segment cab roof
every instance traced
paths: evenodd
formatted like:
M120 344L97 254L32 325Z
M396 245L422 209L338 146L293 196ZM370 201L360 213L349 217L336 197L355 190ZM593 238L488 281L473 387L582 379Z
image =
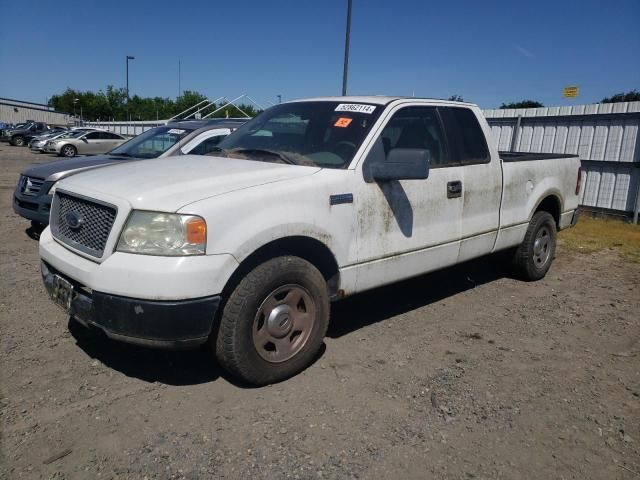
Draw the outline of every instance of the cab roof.
M441 99L417 97L397 96L385 96L372 95L368 96L334 96L307 98L292 100L292 102L313 101L325 101L349 103L366 103L376 105L383 105L385 106L395 101L402 100L420 101L431 102L453 105L459 105L474 106L476 105L468 102L460 102Z

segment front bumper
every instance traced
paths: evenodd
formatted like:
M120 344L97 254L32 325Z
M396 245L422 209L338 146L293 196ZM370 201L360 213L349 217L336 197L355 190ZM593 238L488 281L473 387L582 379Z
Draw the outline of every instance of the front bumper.
M43 151L47 153L60 153L60 149L55 146L50 145L46 145L43 147Z
M51 206L52 196L46 194L35 197L25 197L16 192L13 199L13 209L15 213L27 219L41 224L45 226L49 223L50 210Z
M50 296L54 295L54 279L56 274L74 285L74 292L68 313L73 318L86 327L96 327L115 340L141 345L162 348L189 348L205 343L209 337L221 297L217 295L194 299L167 301L147 300L109 294L91 290L56 270L45 262L41 260L41 271L44 284Z

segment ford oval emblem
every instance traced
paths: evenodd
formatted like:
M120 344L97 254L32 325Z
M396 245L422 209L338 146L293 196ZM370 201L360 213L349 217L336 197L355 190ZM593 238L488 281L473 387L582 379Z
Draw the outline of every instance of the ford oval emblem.
M64 217L67 224L69 228L75 231L80 229L84 221L82 216L78 213L74 211L71 211L66 213Z

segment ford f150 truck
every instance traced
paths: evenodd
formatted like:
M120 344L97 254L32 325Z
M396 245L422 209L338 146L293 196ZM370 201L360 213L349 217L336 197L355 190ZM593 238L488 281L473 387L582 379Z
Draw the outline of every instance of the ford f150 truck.
M183 347L209 343L223 368L247 382L262 385L288 378L308 366L320 349L329 321L330 301L501 250L513 249L513 264L523 279L534 280L544 277L554 257L557 231L576 222L580 187L580 162L577 156L549 154L499 154L490 138L490 130L478 107L466 103L399 97L331 97L289 102L269 108L222 141L210 156L167 158L119 165L82 173L60 181L54 196L49 226L39 238L43 281L52 299L81 324L98 328L114 339L150 346Z

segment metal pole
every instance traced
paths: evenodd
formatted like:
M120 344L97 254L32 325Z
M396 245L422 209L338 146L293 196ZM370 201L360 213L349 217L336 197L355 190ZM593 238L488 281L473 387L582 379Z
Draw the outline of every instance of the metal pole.
M251 97L247 95L246 94L246 98L261 110L264 110L264 107L256 101Z
M196 108L203 103L206 103L210 101L207 99L205 99L200 102L177 114L170 118L168 119L171 120L175 119L193 109Z
M235 105L234 101L235 102L245 97L247 95L245 94L242 95L237 97L218 108L206 115L202 117L202 119L206 119L207 118L221 110L230 105Z
M514 152L515 150L518 133L520 129L521 125L522 117L521 115L518 115L516 124L512 133L512 134L509 151Z
M178 65L178 97L182 96L181 95L181 60L179 60Z
M638 187L636 196L636 200L633 217L633 222L634 224L638 224L639 215L640 209L640 177L638 180Z
M126 55L126 98L127 106L126 111L130 122L129 103L129 71L128 67L129 61L135 59L135 57L134 56Z
M343 77L342 92L342 96L346 96L347 92L348 63L349 57L350 35L351 22L352 4L352 0L348 0L347 17L346 32L345 43L344 60Z

